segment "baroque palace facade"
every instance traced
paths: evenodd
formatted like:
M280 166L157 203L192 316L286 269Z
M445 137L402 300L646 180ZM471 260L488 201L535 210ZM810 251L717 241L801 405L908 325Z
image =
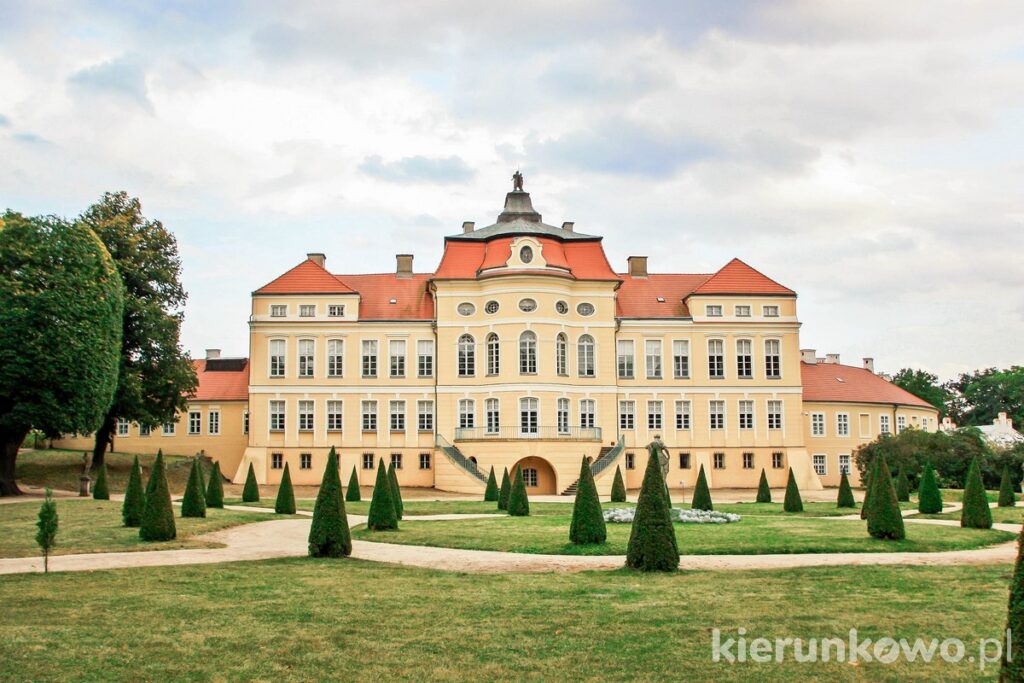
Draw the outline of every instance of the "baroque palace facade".
M251 462L261 483L278 483L286 461L296 484L319 484L331 445L340 454L343 476L355 466L363 484L372 485L380 459L395 463L401 485L481 492L488 470L522 465L529 492L554 494L573 489L583 455L590 458L599 491L608 493L616 466L621 467L629 488L640 487L649 442L662 441L669 455L668 484L673 489L692 488L702 464L713 488L756 487L763 468L772 487L783 487L790 467L803 489L837 485L844 468L858 482L851 460L856 447L884 433L910 428L937 430L937 410L874 373L871 358L856 368L800 348L796 293L735 258L714 274L649 274L646 257L630 257L626 273L616 273L606 258L600 237L582 234L569 221L558 227L543 223L527 192L516 186L495 224L479 229L467 221L461 234L446 237L443 258L433 273L413 273L411 255L398 255L395 273L336 275L327 271L324 254L315 254L252 294L249 359L223 359L215 351L197 365L201 386L178 422L153 430L122 422L115 438L116 450L192 454L202 450L221 462L223 472L241 483ZM68 439L56 445L81 448L78 439Z

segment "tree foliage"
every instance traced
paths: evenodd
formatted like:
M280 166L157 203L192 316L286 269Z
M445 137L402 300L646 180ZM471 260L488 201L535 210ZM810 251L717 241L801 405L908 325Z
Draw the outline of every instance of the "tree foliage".
M1006 631L1010 640L1009 644L1003 648L1002 663L1000 681L1024 681L1024 527L1018 537L1018 551L1009 591Z
M219 463L215 461L212 468L209 481L206 490L206 503L209 508L224 508L224 494L222 476Z
M353 467L346 491L345 498L346 502L361 502L361 493L358 475L355 465Z
M314 507L312 522L308 539L308 549L310 557L346 557L351 554L352 544L345 506L341 491L338 458L333 445L330 450L321 484Z
M47 487L45 497L38 514L36 540L42 552L44 560L44 573L48 573L48 558L55 544L59 523L59 519L55 501L52 496L52 490Z
M840 485L838 490L837 503L837 508L856 508L856 502L849 481L848 476L844 469L841 475Z
M792 468L789 468L787 483L784 500L783 508L785 512L792 513L802 512L804 510L801 496Z
M398 530L398 519L395 504L392 497L392 489L385 464L382 458L378 468L369 511L367 524L368 528L375 530Z
M640 491L627 549L626 565L631 568L643 571L674 571L678 569L679 561L678 545L671 516L671 511L666 494L666 486L661 470L659 459L655 450L660 447L653 443L650 447L651 452Z
M607 535L606 526L600 501L588 458L583 456L573 509L573 514L569 533L570 541L575 544L599 544L605 542Z
M961 517L961 526L967 528L991 528L993 522L985 488L980 473L979 462L975 458L970 464L963 493Z
M897 475L895 485L895 489L898 501L903 502L909 502L910 498L910 484L905 469L901 469Z
M627 498L627 493L621 471L621 470L617 464L611 490L610 502L626 502Z
M243 487L242 498L242 502L258 502L260 499L259 487L256 479L253 462L250 461L245 482Z
M508 514L512 516L529 516L529 503L521 466L516 464L514 479L512 483L508 501Z
M877 457L884 455L890 468L906 472L911 485L918 480L926 462L932 462L941 485L951 488L962 488L970 461L977 457L982 464L982 476L994 486L998 483L1001 462L998 470L991 450L977 429L967 428L948 434L944 432L929 432L919 429L906 429L897 435L883 435L857 449L854 454L854 461L863 479ZM1017 467L1019 472L1019 458L1015 463L1010 457L1011 473Z
M140 527L145 504L145 496L142 483L142 475L138 457L136 454L129 476L122 508L122 518L124 527Z
M150 482L147 486L147 490L139 534L141 539L145 541L167 541L176 538L176 528L170 493L168 487L164 462L162 452L158 452L150 477Z
M296 510L295 498L288 463L285 463L284 469L275 502L275 514L295 514Z
M509 499L511 492L511 483L507 467L506 467L503 474L501 486L499 493L497 509L507 511Z
M878 539L899 540L905 538L905 532L904 523L890 472L884 456L875 463L871 481L871 489L870 502L867 512L867 528L870 535Z
M99 467L93 489L93 498L96 500L109 500L110 498L109 490L107 480L107 469L105 464Z
M498 502L499 491L493 466L491 466L483 498L484 502Z
M692 499L691 505L692 509L711 511L713 510L713 504L704 468L702 463L700 468Z
M758 490L756 498L756 503L771 503L772 499L770 487L767 478L765 469L763 467L760 476Z
M184 495L182 500L181 515L183 518L192 517L197 517L201 518L206 517L206 508L205 493L202 486L200 467L199 459L193 458Z
M942 495L937 482L935 472L930 462L926 462L924 470L921 476L918 491L918 512L926 514L936 514L941 513L943 508Z
M946 414L951 397L951 393L939 382L937 376L926 371L908 368L903 368L893 375L891 382L935 407L940 413L940 419Z
M1016 503L1016 499L1010 474L1010 470L1008 465L1004 465L1001 478L999 491L998 504L999 507L1013 507Z
M978 426L991 424L997 417L999 412L1006 412L1016 425L1024 425L1024 366L1015 365L1005 369L990 368L962 374L957 378L947 383L945 388L953 394L950 407L950 413L957 424L963 426Z
M393 461L387 471L392 501L395 507L396 518L400 521L403 517L404 510L404 506L401 495L395 464Z

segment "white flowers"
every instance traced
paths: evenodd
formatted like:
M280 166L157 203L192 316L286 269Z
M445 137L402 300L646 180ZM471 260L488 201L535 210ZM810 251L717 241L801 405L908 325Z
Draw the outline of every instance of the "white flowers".
M741 521L741 516L737 514L714 511L708 511L688 509L672 508L671 513L673 521L684 523L711 524L723 524ZM617 508L604 510L603 515L606 522L621 523L629 523L633 522L636 508Z

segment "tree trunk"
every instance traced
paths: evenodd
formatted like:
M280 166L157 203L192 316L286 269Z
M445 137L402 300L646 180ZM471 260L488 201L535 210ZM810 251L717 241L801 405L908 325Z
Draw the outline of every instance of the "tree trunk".
M96 431L93 451L92 456L91 469L96 470L103 465L105 453L110 446L112 451L112 442L116 420L115 416L108 413L105 417L103 422Z
M17 454L29 430L25 429L9 431L5 430L0 431L0 444L3 448L0 452L0 497L18 495L22 493L16 482L15 470Z

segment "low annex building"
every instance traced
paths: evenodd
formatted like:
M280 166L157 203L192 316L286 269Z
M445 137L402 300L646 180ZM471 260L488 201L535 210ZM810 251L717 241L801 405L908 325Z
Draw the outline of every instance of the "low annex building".
M713 488L756 487L763 467L772 486L784 486L789 468L806 490L837 485L842 471L851 472L852 451L880 434L909 428L938 429L936 409L874 373L871 358L860 367L842 365L835 353L822 358L800 347L796 293L736 258L709 275L649 273L646 256L630 256L625 272L616 272L606 258L600 237L578 232L572 222L545 224L519 178L495 224L478 229L467 221L459 233L446 237L443 259L431 273L415 273L412 255L398 254L395 271L383 274L331 274L324 254L314 254L252 294L249 359L220 359L217 354L197 363L201 386L177 424L145 433L136 424L118 427L116 449L191 454L203 449L239 482L252 462L260 482L277 483L287 461L295 484L319 484L331 445L339 452L344 475L355 466L363 484L372 485L379 462L395 463L401 485L481 492L488 471L521 466L530 493L559 493L573 490L582 456L590 457L599 491L608 493L616 465L622 468L628 488L640 487L649 442L661 441L669 453L667 484L674 489L692 487L702 465Z

